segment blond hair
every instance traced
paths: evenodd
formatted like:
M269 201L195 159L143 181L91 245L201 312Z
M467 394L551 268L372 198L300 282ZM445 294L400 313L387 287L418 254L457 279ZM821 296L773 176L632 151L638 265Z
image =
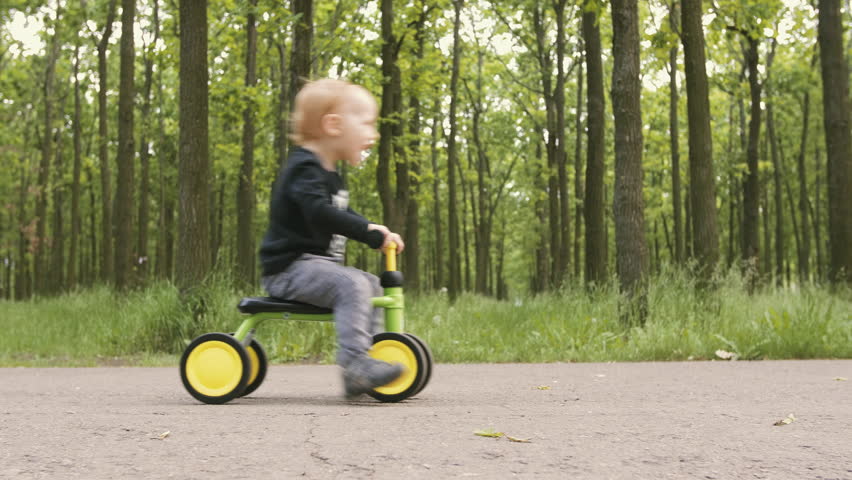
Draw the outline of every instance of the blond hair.
M322 79L306 83L295 97L291 121L291 140L297 144L322 138L322 118L326 115L335 112L345 95L346 91L353 87L363 88L345 80L329 79Z

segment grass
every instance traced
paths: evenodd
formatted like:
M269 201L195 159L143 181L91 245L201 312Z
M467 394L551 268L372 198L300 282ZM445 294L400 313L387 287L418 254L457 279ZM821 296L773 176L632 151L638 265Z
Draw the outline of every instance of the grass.
M797 290L768 288L749 296L741 278L733 273L720 280L720 287L712 291L697 291L687 276L671 270L652 279L649 294L649 318L644 326L626 327L618 321L618 295L612 284L592 293L573 285L558 292L499 301L466 293L451 306L446 296L438 293L406 298L406 329L428 342L439 363L491 362L577 362L703 360L716 359L716 350L728 351L740 359L852 358L852 293L848 289L832 293L825 287L808 286ZM164 281L120 296L104 286L23 302L0 301L0 366L175 365L186 342L200 334L212 331L234 331L241 320L235 308L239 298L220 277L202 294L205 315L193 319L193 305L181 301L174 287ZM282 322L266 322L257 334L272 362L332 363L336 343L332 323Z

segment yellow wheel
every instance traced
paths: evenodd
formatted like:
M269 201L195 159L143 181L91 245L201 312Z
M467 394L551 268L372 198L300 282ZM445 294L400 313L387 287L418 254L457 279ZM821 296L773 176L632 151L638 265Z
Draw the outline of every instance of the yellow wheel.
M371 357L391 363L400 363L406 368L406 372L397 379L386 385L376 388L367 394L382 402L397 402L405 399L419 392L429 375L430 366L425 353L418 342L405 334L386 332L374 336L373 345L369 352Z
M253 338L246 350L248 354L250 366L250 374L248 383L244 391L240 396L246 396L254 392L261 384L265 378L267 370L267 357L261 345Z
M425 375L422 384L419 388L415 394L416 394L423 390L426 386L431 378L434 361L433 355L429 347L423 340L416 336L409 333L404 334L409 337L415 341L420 346L423 351L425 355L426 366L427 366Z
M250 362L248 353L241 343L228 334L222 333L208 333L198 337L187 347L182 356L180 364L181 378L184 386L193 397L204 403L213 404L225 403L241 395L246 388L251 374Z

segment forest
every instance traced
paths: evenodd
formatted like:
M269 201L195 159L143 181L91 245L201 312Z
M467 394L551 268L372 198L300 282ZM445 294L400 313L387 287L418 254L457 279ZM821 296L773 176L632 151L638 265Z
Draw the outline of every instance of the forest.
M308 78L343 78L366 87L380 102L380 140L362 167L342 170L355 210L403 235L407 245L399 263L410 292L446 291L452 300L465 291L504 300L583 284L588 288L614 281L642 313L649 279L667 269L681 269L708 290L731 269L741 273L748 290L822 285L845 286L852 282L852 157L848 65L852 36L842 34L852 15L849 0L647 0L578 1L480 0L294 0L285 3L266 0L3 0L0 21L0 298L27 300L103 283L119 291L166 279L185 292L199 286L214 272L224 272L237 290L256 290L259 279L257 248L267 225L270 188L289 151L288 116L295 94ZM381 257L364 246L349 242L347 262L365 270L379 271Z

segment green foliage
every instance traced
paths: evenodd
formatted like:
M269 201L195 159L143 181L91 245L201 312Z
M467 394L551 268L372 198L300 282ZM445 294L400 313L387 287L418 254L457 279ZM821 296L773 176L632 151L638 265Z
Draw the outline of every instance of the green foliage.
M642 327L625 328L618 319L619 296L614 282L590 293L578 286L570 286L557 293L501 301L467 294L451 305L442 293L407 298L406 330L424 338L440 363L497 362L576 362L692 360L716 360L716 350L730 351L740 359L852 358L852 291L832 292L808 285L800 290L770 289L748 297L743 279L734 271L719 279L719 290L700 293L684 271L667 270L651 281L648 323ZM0 365L79 365L115 362L172 364L190 339L210 331L232 332L242 320L234 308L240 297L230 289L230 279L221 274L214 277L195 301L203 304L204 314L194 319L193 304L181 300L173 286L163 282L118 298L103 287L69 293L59 297L21 302L0 302L4 314L0 320ZM333 362L336 345L332 323L269 321L257 332L272 362Z

